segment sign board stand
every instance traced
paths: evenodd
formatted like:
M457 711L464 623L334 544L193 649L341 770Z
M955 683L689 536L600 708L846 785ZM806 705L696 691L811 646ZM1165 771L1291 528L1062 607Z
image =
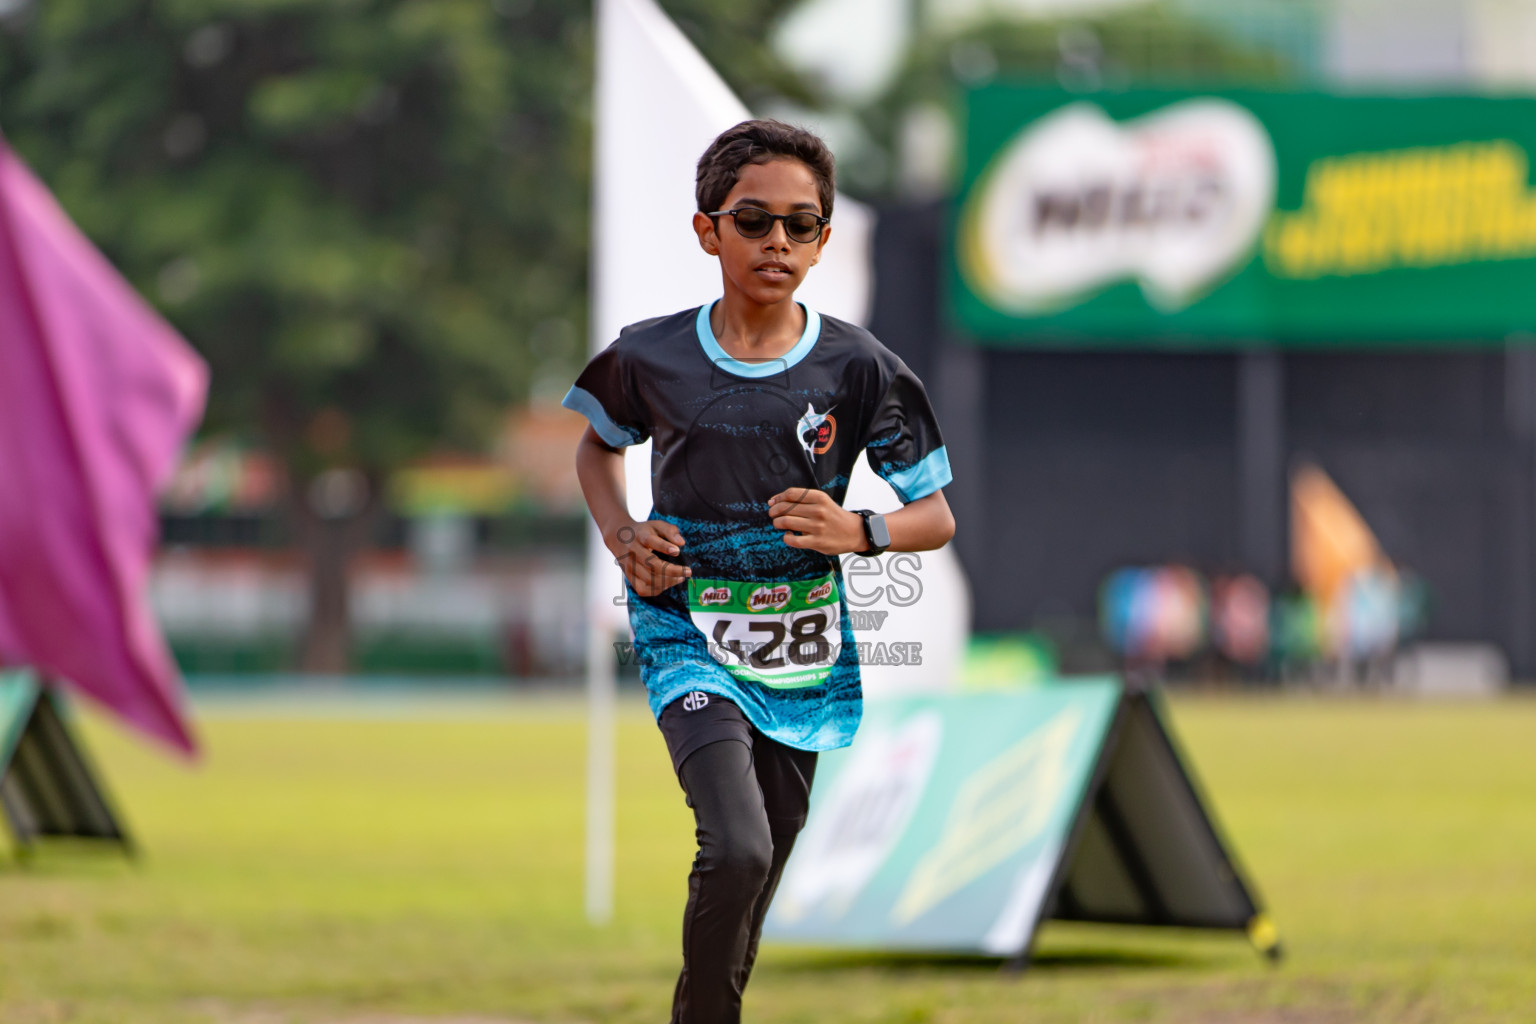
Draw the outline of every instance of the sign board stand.
M76 838L109 841L133 856L133 845L114 812L93 769L69 727L60 699L27 672L0 673L0 809L15 841L19 857L27 857L41 838Z
M819 945L993 955L1020 969L1031 955L1040 928L1046 920L1225 930L1243 934L1271 960L1281 956L1279 937L1229 850L1166 727L1156 692L1115 679L1097 678L1003 692L872 700L854 747L822 756L809 822L788 867L767 923L768 938Z
M1261 954L1276 962L1284 953L1274 926L1239 869L1156 706L1155 692L1127 685L1108 732L1041 915L1025 947L1011 963L1021 968L1030 956L1039 927L1046 920L1242 931Z

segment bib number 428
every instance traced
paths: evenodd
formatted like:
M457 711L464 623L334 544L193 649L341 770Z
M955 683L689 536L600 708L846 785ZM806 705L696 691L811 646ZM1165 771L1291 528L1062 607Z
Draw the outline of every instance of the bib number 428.
M830 574L822 578L781 583L698 579L690 581L690 617L707 641L711 657L738 681L776 688L797 688L825 684L841 651L842 605L835 578Z
M739 620L722 616L715 624L712 638L717 648L728 652L740 662L760 670L784 668L788 665L803 667L829 664L833 644L825 637L830 615L823 609L803 612L792 617L786 616L787 621L773 619L748 621L743 624L753 639L745 640L731 636L732 626L739 624Z

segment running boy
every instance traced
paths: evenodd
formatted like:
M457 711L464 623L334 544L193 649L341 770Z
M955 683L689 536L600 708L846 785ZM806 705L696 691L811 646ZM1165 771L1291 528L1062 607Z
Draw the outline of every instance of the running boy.
M862 712L857 651L848 622L838 555L937 549L951 538L955 526L941 490L952 478L939 431L921 382L868 332L795 302L794 292L829 240L834 186L833 157L816 135L776 121L747 121L719 135L698 162L694 225L701 247L721 262L723 296L704 306L632 325L589 363L563 402L591 421L577 451L577 471L592 516L623 571L642 680L696 822L697 843L683 925L683 966L674 994L672 1024L728 1024L738 1021L763 919L806 812L817 752L850 744ZM871 466L896 490L905 507L884 517L841 508L854 460L866 450ZM638 524L627 515L621 448L652 438L653 517Z

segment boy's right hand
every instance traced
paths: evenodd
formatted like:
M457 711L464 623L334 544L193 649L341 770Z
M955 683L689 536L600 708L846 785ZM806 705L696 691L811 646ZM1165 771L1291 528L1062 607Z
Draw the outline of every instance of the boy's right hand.
M638 523L628 522L602 534L605 544L613 555L630 585L640 597L653 597L689 578L692 571L685 566L667 560L661 556L678 556L685 540L675 525L660 519Z

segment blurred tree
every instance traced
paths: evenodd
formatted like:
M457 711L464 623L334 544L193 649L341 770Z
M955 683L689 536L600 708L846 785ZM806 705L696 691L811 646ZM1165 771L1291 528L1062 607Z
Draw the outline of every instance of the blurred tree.
M213 368L207 431L247 436L273 449L287 469L290 512L311 566L312 621L299 652L305 669L339 672L349 661L348 566L372 529L390 471L435 447L481 447L510 405L534 393L559 395L585 359L592 14L588 0L52 0L31 4L10 0L0 11L0 126L84 230L201 351ZM766 0L676 0L667 6L745 93L792 86L764 42L776 5Z
M792 5L779 0L659 0L660 4L749 109L756 111L785 99L808 105L818 102L809 85L777 56L770 42L771 29Z
M569 378L578 364L584 312L589 19L583 6L471 0L48 0L9 22L0 45L0 125L84 229L198 347L211 364L213 385L207 429L258 435L288 467L290 504L312 566L313 623L301 646L303 668L343 670L348 658L347 567L379 509L383 482L392 469L436 446L479 446L540 373Z

